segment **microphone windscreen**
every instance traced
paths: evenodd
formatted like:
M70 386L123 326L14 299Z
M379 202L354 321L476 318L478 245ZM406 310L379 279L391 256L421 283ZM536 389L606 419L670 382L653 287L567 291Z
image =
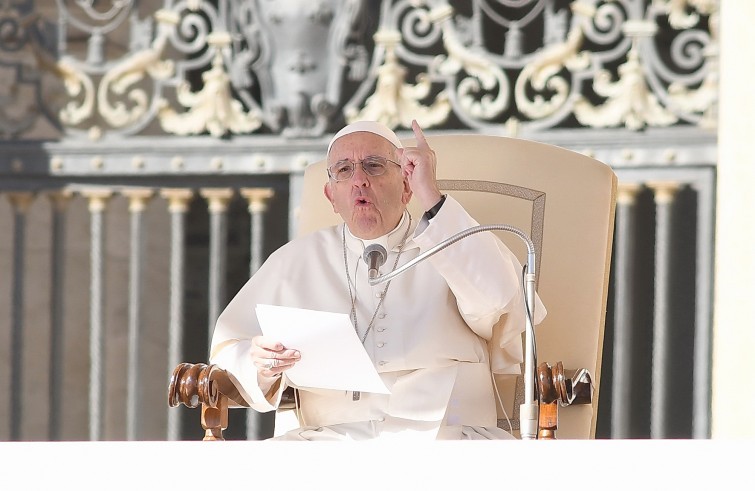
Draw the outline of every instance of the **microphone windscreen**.
M387 258L387 252L385 248L379 244L375 243L366 247L363 254L363 258L365 262L369 265L371 255L376 257L377 268L384 264Z

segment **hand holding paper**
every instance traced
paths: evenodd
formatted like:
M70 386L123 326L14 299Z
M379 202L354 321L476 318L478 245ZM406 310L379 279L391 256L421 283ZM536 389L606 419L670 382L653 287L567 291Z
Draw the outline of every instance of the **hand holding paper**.
M269 305L257 305L256 312L263 334L279 341L287 347L299 350L301 354L301 360L284 373L295 386L342 390L390 394L358 338L346 314L334 313Z

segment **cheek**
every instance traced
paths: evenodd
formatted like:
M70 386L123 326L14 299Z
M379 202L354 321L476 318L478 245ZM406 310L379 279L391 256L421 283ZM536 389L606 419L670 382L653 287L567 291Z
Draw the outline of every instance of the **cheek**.
M384 197L380 200L383 208L384 209L390 208L394 209L403 208L403 205L405 205L404 196L400 189L398 189L395 187L391 187L390 189L386 189L382 196Z
M351 196L347 193L340 193L336 198L335 202L335 206L338 207L338 213L348 212L348 211L353 209L354 205Z

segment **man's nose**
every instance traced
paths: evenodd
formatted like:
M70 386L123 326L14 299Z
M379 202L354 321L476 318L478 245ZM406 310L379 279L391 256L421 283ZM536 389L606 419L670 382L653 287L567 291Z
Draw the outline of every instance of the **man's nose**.
M363 167L361 163L357 163L354 168L353 174L351 178L352 182L355 186L363 186L369 184L369 175L365 172Z

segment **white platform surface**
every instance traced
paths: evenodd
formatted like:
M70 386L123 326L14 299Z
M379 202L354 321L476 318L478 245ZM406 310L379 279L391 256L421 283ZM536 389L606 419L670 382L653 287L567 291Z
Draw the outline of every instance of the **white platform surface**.
M360 490L413 489L424 491L432 489L585 489L720 489L734 485L736 489L755 489L755 441L683 440L600 440L591 441L546 441L446 442L381 442L325 443L303 442L6 442L0 443L0 489L132 490L249 489L268 491L338 489Z

